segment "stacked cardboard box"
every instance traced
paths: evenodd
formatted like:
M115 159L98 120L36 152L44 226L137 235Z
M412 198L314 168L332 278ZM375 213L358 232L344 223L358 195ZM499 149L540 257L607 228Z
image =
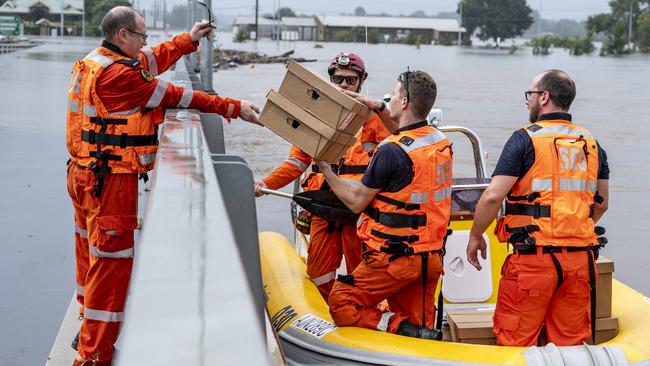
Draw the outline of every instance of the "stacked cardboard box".
M267 101L260 117L260 122L280 136L316 159L325 161L336 164L350 146L356 141L354 136L371 114L371 110L347 95L324 79L297 63L292 61L287 64L287 72L278 92L271 90L267 95Z
M493 331L493 310L474 310L472 311L463 311L449 312L447 320L450 327L451 339L453 342L494 345L496 341ZM619 326L617 317L612 317L612 274L614 270L614 263L610 260L601 256L596 263L599 275L596 286L596 344L602 343L611 340L617 335ZM542 344L546 344L545 333L545 329L542 327L541 336L541 340Z

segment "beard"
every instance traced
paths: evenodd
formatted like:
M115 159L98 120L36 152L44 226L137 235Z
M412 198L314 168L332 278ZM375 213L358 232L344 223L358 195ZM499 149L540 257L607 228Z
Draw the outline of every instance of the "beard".
M531 123L535 123L538 119L539 117L540 107L538 103L536 103L529 107L529 122Z

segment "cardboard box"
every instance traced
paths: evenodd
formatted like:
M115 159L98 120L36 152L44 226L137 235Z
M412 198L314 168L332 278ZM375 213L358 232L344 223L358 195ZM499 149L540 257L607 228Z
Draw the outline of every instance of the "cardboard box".
M611 260L601 256L596 262L598 273L598 279L596 285L596 318L607 318L611 317L612 299L612 274L614 271L614 264Z
M295 104L304 109L333 129L344 132L349 135L355 135L370 116L372 112L368 107L348 96L328 81L296 62L290 61L287 65L287 71L278 92Z
M596 319L596 344L604 343L616 337L619 327L619 323L617 317L610 317L604 318ZM545 326L543 326L540 335L541 344L546 345L547 343ZM591 344L591 336L587 343Z
M281 95L272 90L267 95L267 101L259 118L261 123L292 144L296 146L306 153L318 160L323 160L333 164L337 163L347 150L356 140L354 136L337 130L324 123Z
M496 339L493 332L493 310L480 311L481 310L452 312L448 313L447 319L451 332L451 340L454 342L475 344L492 345L496 345Z

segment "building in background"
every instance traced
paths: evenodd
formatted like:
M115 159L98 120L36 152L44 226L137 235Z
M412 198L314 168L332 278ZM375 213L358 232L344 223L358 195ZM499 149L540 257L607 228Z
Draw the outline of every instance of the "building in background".
M63 13L64 19L64 35L81 35L81 22L83 14L84 0L6 0L0 6L0 16L15 16L19 17L23 27L24 34L39 35L46 35L59 34L61 23L61 13Z
M283 17L279 20L260 17L258 26L260 39L272 39L308 41L334 41L349 42L390 43L453 44L466 32L456 19L395 17L361 16L314 16L312 17ZM233 29L234 34L241 30L249 34L250 38L254 40L255 17L236 17Z

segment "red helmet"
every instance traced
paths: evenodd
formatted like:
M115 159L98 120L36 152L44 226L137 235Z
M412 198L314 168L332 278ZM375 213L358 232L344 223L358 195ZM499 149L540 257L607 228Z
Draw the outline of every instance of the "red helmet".
M365 69L365 65L361 57L355 54L351 53L339 53L332 59L328 68L328 74L331 76L337 68L349 69L357 72L360 74L361 80L365 80L367 78L368 74Z

